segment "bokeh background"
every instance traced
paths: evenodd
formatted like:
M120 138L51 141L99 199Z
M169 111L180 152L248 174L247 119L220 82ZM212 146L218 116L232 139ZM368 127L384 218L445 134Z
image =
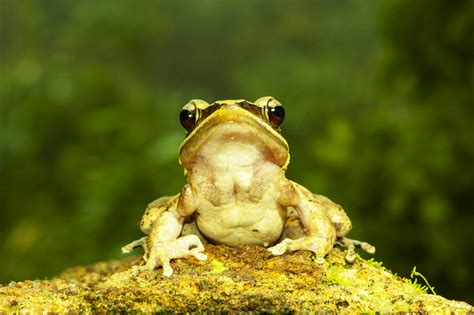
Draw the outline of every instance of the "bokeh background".
M287 116L282 132L290 144L292 156L288 177L342 204L353 221L352 237L372 242L377 248L376 259L401 276L408 276L415 265L441 295L474 303L474 270L473 201L474 191L473 68L474 1L411 0L387 1L245 1L59 0L0 0L0 281L50 277L70 266L123 257L119 247L141 236L137 223L147 203L159 196L177 193L185 182L176 153L184 134L178 121L179 110L191 98L210 100L237 98L252 100L272 94L286 106Z

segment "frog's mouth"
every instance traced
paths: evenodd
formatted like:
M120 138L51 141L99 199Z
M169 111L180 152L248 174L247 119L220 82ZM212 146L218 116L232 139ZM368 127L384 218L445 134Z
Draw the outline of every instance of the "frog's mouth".
M261 118L235 104L230 104L221 107L203 120L186 138L182 143L180 147L180 164L186 169L190 169L196 160L196 156L207 142L214 137L219 136L227 141L237 141L249 143L253 143L265 149L264 157L285 170L289 162L289 148L285 139L265 121Z

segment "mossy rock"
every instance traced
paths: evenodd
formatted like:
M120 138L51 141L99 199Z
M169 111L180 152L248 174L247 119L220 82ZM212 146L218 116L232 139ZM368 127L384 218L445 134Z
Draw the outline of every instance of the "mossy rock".
M206 244L207 261L199 261L193 258L172 261L174 273L170 278L163 277L161 269L150 272L143 272L134 276L131 267L142 263L141 258L131 258L120 261L104 262L89 266L71 268L56 278L49 280L24 281L0 286L0 313L23 312L151 312L220 312L243 311L268 312L364 312L368 311L387 312L454 312L461 313L474 312L474 308L466 303L448 300L440 296L427 294L423 288L396 276L379 264L359 258L352 265L345 262L343 252L336 248L329 254L325 265L316 265L310 252L300 251L280 256L273 256L260 246L247 246L229 247Z

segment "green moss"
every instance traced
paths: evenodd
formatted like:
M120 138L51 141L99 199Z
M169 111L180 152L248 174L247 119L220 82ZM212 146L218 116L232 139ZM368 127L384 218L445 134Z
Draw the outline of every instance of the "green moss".
M212 274L218 274L223 272L227 269L222 262L221 262L214 260L210 262L212 269L209 273Z
M424 294L428 292L428 287L417 282L417 279L412 280L410 279L404 278L400 280L404 281L403 282L411 286L418 292L421 294Z
M436 292L434 291L434 287L430 285L426 277L416 270L416 266L415 266L412 271L410 275L410 278L415 280L411 283L414 285L417 287L418 287L426 293L428 290L429 289L432 293L432 294L436 295ZM422 278L426 285L422 285L418 283L417 282L416 276Z
M349 287L351 286L351 280L352 277L343 266L339 265L332 265L327 268L326 274L327 280L331 283Z
M366 261L367 264L377 268L379 268L383 267L383 263L381 262L376 261L374 258L369 258L371 259L367 260ZM362 259L358 254L357 257L358 259Z

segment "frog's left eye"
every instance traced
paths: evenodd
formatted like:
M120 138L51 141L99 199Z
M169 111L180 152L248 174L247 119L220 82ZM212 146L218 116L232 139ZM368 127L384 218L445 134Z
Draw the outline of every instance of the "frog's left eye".
M277 105L273 107L268 107L267 112L268 117L269 121L273 128L277 128L281 125L283 121L285 116L285 111L282 105Z
M280 102L279 102L274 98L270 96L266 96L260 98L255 101L255 104L262 109L263 114L274 129L278 129L282 123L284 119L285 115L285 111L283 107Z
M188 132L192 131L196 124L197 119L196 110L182 109L180 113L180 121L185 130Z

